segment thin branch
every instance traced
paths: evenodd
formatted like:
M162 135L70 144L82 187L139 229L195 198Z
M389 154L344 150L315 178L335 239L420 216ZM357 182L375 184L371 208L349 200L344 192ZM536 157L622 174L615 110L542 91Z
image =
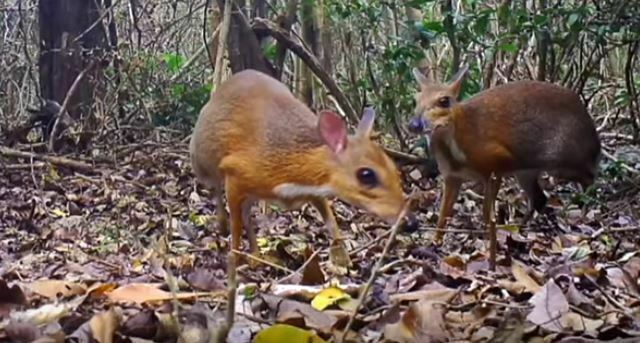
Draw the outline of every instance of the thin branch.
M322 67L316 57L303 46L291 38L289 32L285 31L274 23L268 20L261 18L255 18L252 26L254 30L265 30L275 39L283 44L301 59L314 73L322 82L329 91L336 99L336 100L345 113L348 119L354 123L359 121L355 110L346 96L327 72Z
M376 264L371 272L371 275L360 294L355 307L350 315L349 320L342 333L338 338L337 342L343 342L355 320L355 318L365 299L370 289L383 267L383 262L389 253L392 244L407 212L410 206L411 202L409 199L405 204L396 221L390 231L390 235L382 252Z

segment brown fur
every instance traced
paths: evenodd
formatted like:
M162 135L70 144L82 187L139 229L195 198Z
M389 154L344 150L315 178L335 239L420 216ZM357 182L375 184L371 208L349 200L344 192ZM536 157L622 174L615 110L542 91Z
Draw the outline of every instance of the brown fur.
M219 215L223 217L221 188L225 187L231 218L232 246L237 249L242 228L241 207L258 199L275 200L290 206L297 206L304 202L312 202L320 211L337 240L339 235L335 219L324 196L316 194L307 194L284 199L274 192L274 188L283 184L293 184L305 186L328 187L332 193L346 201L365 208L387 219L395 218L400 212L404 198L398 171L395 165L379 146L367 137L358 134L349 137L346 149L337 155L327 146L319 132L318 117L293 95L286 86L268 75L252 70L246 70L233 75L216 90L202 110L191 140L190 151L193 170L198 180L208 187L216 190ZM357 181L356 172L360 167L369 167L375 171L380 181L379 187L366 188ZM255 236L245 217L245 224L249 229L251 249L255 251Z
M445 190L437 227L444 228L462 181L473 179L483 181L486 186L492 172L497 176L497 189L503 176L515 175L529 198L530 206L529 218L533 211L542 211L546 203L546 197L538 185L538 176L544 171L581 183L584 188L592 184L597 173L597 166L600 154L600 141L591 118L577 95L570 90L553 84L535 81L517 81L486 90L461 103L457 101L465 70L446 85L428 82L425 77L416 73L421 89L417 96L417 111L435 127L431 136L431 146L440 166L444 166ZM495 194L485 194L489 208L485 209L485 220L490 220ZM438 99L445 96L450 97L452 106L446 108L439 106ZM455 159L462 154L464 159Z

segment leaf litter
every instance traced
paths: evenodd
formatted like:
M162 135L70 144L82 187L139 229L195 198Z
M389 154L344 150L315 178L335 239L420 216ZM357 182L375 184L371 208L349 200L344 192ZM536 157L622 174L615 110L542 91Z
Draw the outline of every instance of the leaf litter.
M37 169L0 170L0 287L0 341L31 342L62 342L68 340L106 342L215 342L224 317L228 237L219 235L215 227L216 212L210 193L193 183L185 146L153 144L130 145L100 152L113 154L111 159L94 160L95 173L83 174L49 164ZM443 246L435 246L431 240L438 210L439 180L415 179L405 186L425 189L415 201L416 227L400 233L345 337L351 342L541 342L640 340L640 252L637 197L620 197L615 181L599 180L597 201L580 199L565 184L549 189L555 216L535 218L528 226L515 224L526 208L515 182L507 181L499 195L498 267L491 273L477 195L472 184L460 198ZM258 227L261 258L268 263L254 269L244 265L238 269L240 285L236 302L237 320L229 335L229 342L273 342L285 337L299 337L299 341L326 342L341 336L357 305L357 299L388 239L389 229L373 216L336 200L332 206L345 236L352 266L345 270L336 269L330 261L331 237L311 205L295 211L283 211L275 206L258 206L252 210L253 221ZM77 155L77 159L91 162L93 157ZM543 185L554 182L545 178Z

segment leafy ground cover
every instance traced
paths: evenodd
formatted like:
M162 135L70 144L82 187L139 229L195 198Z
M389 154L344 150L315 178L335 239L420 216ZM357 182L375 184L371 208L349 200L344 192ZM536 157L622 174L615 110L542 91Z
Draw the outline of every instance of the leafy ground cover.
M275 342L281 340L323 342L342 336L349 320L353 321L345 340L364 342L394 341L401 342L543 342L640 341L640 270L637 175L613 163L605 168L595 190L581 194L548 178L541 181L550 194L555 216L536 219L527 226L515 225L526 205L519 189L509 180L500 193L498 266L493 273L488 268L487 246L480 221L481 192L470 183L456 205L457 213L442 247L431 244L440 190L437 181L420 177L419 170L406 166L407 188L420 190L414 209L420 225L399 232L362 305L357 300L390 234L390 229L372 216L336 200L333 207L346 237L354 267L344 271L328 263L329 235L315 209L309 206L289 213L271 205L253 208L254 222L258 225L263 264L258 268L240 267L236 322L230 333L229 342ZM81 171L59 163L3 156L0 180L0 340L16 342L91 342L143 342L147 341L216 342L217 329L224 319L228 238L217 235L214 224L215 210L207 192L193 183L185 144L148 142L108 148L95 155L109 157L68 156L89 166ZM361 305L353 319L353 309Z

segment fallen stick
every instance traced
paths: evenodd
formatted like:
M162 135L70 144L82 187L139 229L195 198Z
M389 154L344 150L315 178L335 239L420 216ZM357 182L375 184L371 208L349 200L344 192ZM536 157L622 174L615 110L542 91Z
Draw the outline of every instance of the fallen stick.
M391 228L389 237L379 258L371 272L371 275L360 294L357 300L356 305L351 314L349 320L342 333L337 339L337 342L343 342L355 320L355 318L367 295L370 288L380 272L383 266L384 259L388 254L391 246L403 221L410 206L411 200L408 200L405 204L396 221Z
M48 162L52 164L65 167L79 171L89 173L96 173L95 169L92 165L82 162L62 157L44 155L28 152L26 152L2 146L0 146L0 155L21 158L30 159Z

